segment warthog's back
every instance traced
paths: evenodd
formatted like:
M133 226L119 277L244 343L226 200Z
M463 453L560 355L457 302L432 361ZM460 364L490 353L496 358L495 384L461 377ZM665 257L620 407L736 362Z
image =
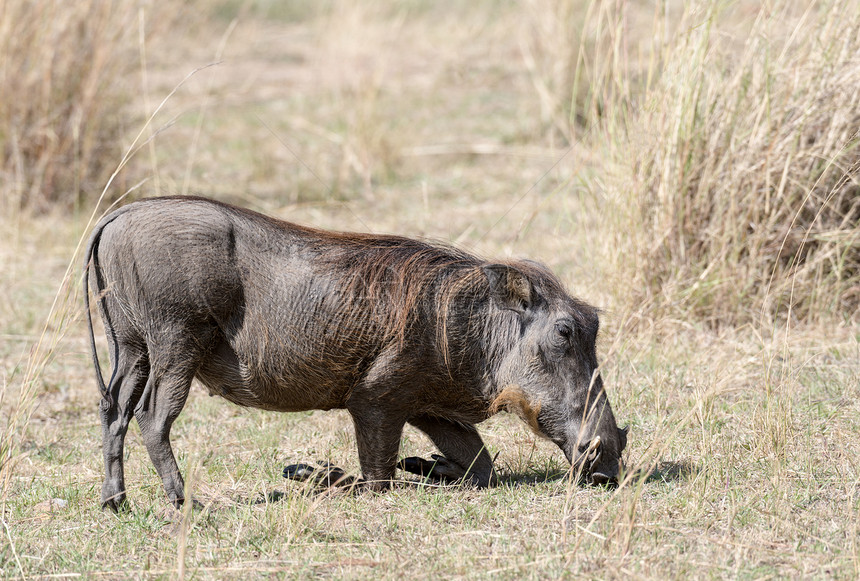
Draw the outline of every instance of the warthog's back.
M165 198L136 202L107 217L96 252L109 293L121 305L126 325L118 325L118 332L141 335L152 350L154 344L172 348L183 343L177 337L192 336L206 343L207 356L196 373L210 391L242 405L286 411L340 407L349 390L362 374L364 365L380 347L367 334L362 315L345 316L341 280L333 271L320 268L321 256L332 254L337 238L324 240L322 233L205 200L190 198Z

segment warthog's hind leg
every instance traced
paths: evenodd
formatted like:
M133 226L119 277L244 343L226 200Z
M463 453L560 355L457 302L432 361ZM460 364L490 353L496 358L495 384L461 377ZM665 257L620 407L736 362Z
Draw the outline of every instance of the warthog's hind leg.
M179 507L185 500L184 482L173 453L169 438L172 425L184 406L190 390L190 386L194 373L194 359L190 357L182 362L175 361L164 370L159 371L153 368L139 403L134 413L140 427L142 436L151 460L161 478L168 497L174 506ZM181 349L175 351L181 354Z
M118 361L113 362L117 369L108 388L109 399L103 398L99 405L103 435L103 451L105 470L105 479L102 487L101 500L103 508L109 508L115 512L126 506L126 493L123 460L124 441L134 408L146 382L149 372L149 365L147 355L129 346L122 346L119 350Z

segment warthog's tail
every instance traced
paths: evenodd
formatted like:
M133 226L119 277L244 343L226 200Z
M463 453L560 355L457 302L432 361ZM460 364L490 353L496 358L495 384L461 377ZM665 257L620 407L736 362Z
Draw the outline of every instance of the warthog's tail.
M98 248L104 228L117 217L125 211L124 207L100 221L93 230L85 251L83 281L83 292L89 332L91 352L96 378L101 395L111 408L114 404L113 398L108 388L113 382L117 373L118 351L119 347L109 314L103 303L105 290L101 273L98 263ZM89 280L90 268L95 275L96 285L96 300L101 302L103 318L106 333L110 333L114 349L113 368L110 380L106 385L103 377L95 341L89 294Z

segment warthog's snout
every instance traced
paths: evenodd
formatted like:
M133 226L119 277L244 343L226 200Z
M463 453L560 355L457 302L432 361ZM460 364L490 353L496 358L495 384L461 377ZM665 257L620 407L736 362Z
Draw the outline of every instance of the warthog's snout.
M628 427L617 429L617 439L608 438L597 435L590 440L578 446L575 454L567 454L569 461L573 457L571 464L574 474L587 484L602 486L612 484L617 484L619 473L625 468L621 455L626 445L626 439Z

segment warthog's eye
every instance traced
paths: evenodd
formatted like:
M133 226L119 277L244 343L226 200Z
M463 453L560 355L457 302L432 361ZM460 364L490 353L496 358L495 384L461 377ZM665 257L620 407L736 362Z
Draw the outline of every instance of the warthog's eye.
M573 330L571 325L565 321L559 321L555 323L555 327L558 333L564 337L568 339L571 335Z
M557 321L555 324L556 338L554 342L560 346L567 345L569 344L573 333L573 327L571 323L567 321Z

